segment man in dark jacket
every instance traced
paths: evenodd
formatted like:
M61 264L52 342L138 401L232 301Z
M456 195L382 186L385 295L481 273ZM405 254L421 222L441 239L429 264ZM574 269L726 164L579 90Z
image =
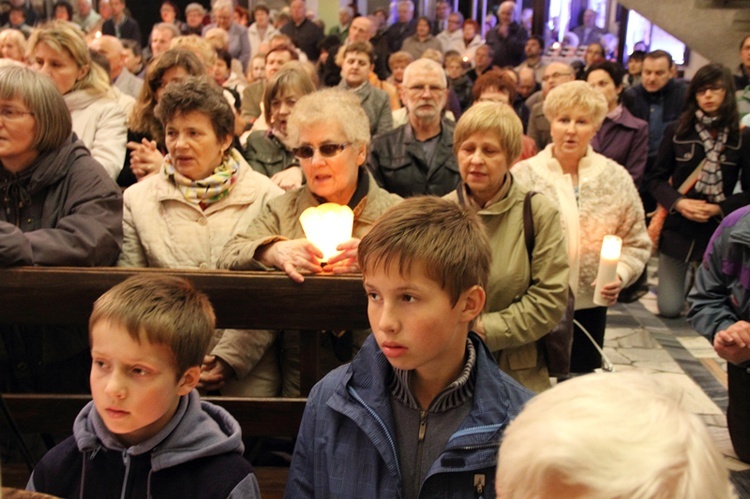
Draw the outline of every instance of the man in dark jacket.
M747 422L750 417L750 400L747 396L750 385L750 318L750 305L748 283L745 275L750 259L750 207L744 207L728 215L717 229L704 255L703 262L696 275L695 286L688 298L691 306L688 316L688 323L711 342L718 355L727 361L728 387L729 404L727 410L727 420L729 432L734 449L741 460L750 463L750 429Z
M647 179L654 164L666 127L669 123L678 119L684 105L686 89L685 83L674 78L676 74L676 67L670 54L662 50L654 50L644 57L641 83L627 90L626 97L631 104L629 109L633 115L649 123L649 133L648 158L644 175ZM655 209L655 203L650 195L642 188L640 192L644 207L647 213Z
M522 61L524 57L524 50L526 42L528 38L528 33L524 27L514 20L516 5L513 1L508 0L500 4L498 11L499 22L497 27L488 32L486 36L486 43L493 48L493 65L497 66L501 68L508 66L514 67L519 65Z
M413 18L414 4L409 0L403 0L398 3L397 11L398 13L398 20L385 31L384 35L389 53L393 53L400 50L404 39L416 33L416 23Z
M380 186L403 197L426 194L442 196L454 190L460 178L457 162L452 150L453 142L453 124L442 119L442 111L447 101L447 83L444 69L436 62L429 59L420 59L411 63L405 70L402 88L403 97L407 111L407 123L374 139L367 166Z
M142 44L141 32L138 22L134 19L125 14L126 3L125 0L111 0L110 3L113 14L111 18L104 22L102 29L102 34L114 36L120 39L130 39Z
M281 32L290 37L295 45L306 54L309 60L313 62L317 61L319 54L318 44L324 37L323 30L317 25L306 18L306 5L304 0L293 0L290 5L290 12L292 20L281 28Z

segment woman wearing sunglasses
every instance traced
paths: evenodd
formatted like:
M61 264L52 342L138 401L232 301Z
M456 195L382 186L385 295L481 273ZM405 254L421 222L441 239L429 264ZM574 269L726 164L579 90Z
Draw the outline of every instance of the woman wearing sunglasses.
M242 270L282 269L295 281L302 282L305 275L325 272L342 273L359 271L355 253L360 239L367 232L379 215L401 200L399 196L391 194L380 188L364 167L367 147L370 141L369 122L355 94L337 89L329 89L303 96L296 104L288 120L288 140L299 160L306 182L304 186L269 201L264 209L243 234L236 236L228 242L219 258L219 267ZM354 211L353 239L339 246L340 253L329 260L324 267L320 262L321 251L305 238L298 218L304 210L328 202L347 205ZM283 396L293 396L299 393L298 356L295 352L297 339L284 334L284 351L291 352L290 358L282 360ZM243 348L235 343L236 350Z

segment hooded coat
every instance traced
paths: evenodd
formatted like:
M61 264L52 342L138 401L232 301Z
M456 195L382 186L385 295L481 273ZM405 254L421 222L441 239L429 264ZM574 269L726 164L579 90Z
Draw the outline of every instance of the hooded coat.
M102 421L92 402L88 403L76 418L73 428L74 434L48 452L36 467L27 485L27 489L63 497L106 499L111 498L170 498L199 497L203 499L216 498L260 498L257 481L250 464L242 456L244 449L239 424L225 409L200 400L197 390L181 397L177 411L168 424L152 438L128 448L123 447Z

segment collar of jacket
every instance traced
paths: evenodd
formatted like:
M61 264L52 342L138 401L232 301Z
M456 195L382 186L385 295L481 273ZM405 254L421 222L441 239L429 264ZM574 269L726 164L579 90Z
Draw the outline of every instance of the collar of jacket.
M469 336L477 352L477 376L471 412L460 424L457 430L449 439L446 448L427 474L426 479L438 472L454 472L495 466L497 450L501 433L516 414L511 411L511 395L508 386L508 378L502 376L486 345L472 331ZM327 406L352 420L370 439L379 451L390 472L401 479L395 442L395 427L386 380L391 374L391 367L371 334L364 343L360 352L351 363L340 384L327 402ZM466 450L486 449L486 452L468 462L466 458Z

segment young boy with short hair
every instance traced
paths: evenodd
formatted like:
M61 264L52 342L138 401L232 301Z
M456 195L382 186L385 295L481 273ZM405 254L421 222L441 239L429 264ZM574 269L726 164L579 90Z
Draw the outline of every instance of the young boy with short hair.
M532 394L499 370L488 349L470 327L483 308L490 263L490 247L479 218L452 202L433 197L418 197L407 200L385 212L359 244L358 255L368 299L368 315L373 332L352 363L334 370L316 385L309 396L292 461L285 497L375 498L494 497L494 477L497 464L496 453L503 430Z
M90 379L93 401L86 405L74 422L73 435L48 452L35 469L27 485L28 489L64 497L108 498L183 497L219 498L234 497L252 498L261 497L251 465L241 456L244 450L239 423L224 409L200 400L195 387L200 377L200 367L215 325L213 310L206 296L192 287L188 281L176 277L155 275L134 276L110 289L96 301L89 323L92 364Z

